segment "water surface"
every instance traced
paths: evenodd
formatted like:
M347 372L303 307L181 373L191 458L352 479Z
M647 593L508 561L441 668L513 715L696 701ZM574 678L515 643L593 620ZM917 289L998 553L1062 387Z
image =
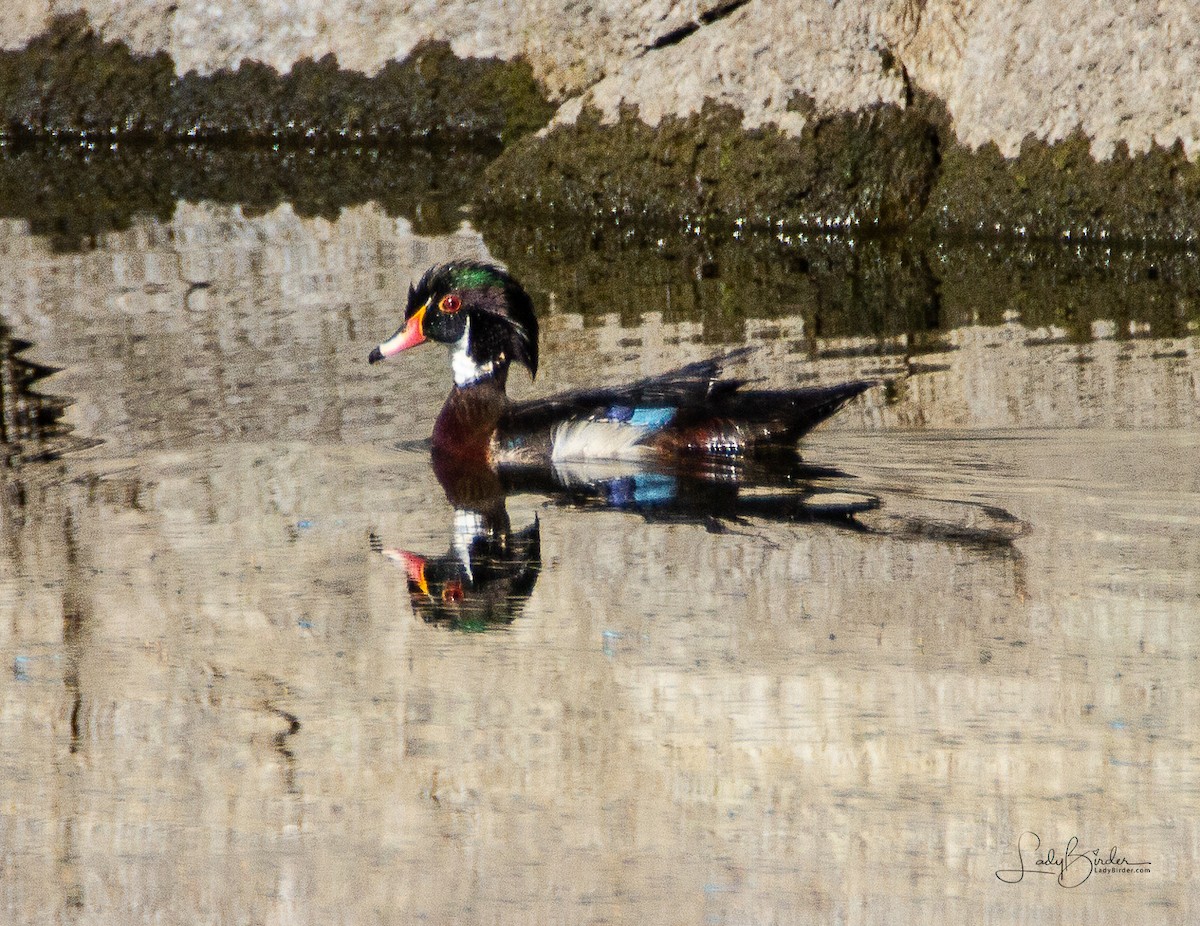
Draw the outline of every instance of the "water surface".
M745 343L759 345L746 370L772 385L869 376L887 380L806 441L807 488L879 502L853 519L683 518L523 488L504 503L513 532L537 530L536 579L499 625L428 623L416 614L404 565L380 551L411 551L433 560L454 549L455 512L431 473L423 442L449 385L444 352L433 347L370 369L366 350L394 329L409 280L435 260L492 253L471 226L433 237L369 204L330 218L301 218L286 204L254 216L232 206L179 204L170 220L138 218L91 250L58 250L14 219L0 226L7 466L0 471L0 899L7 923L1078 922L1123 916L1185 923L1194 909L1200 792L1195 771L1200 584L1200 339L1193 328L1100 317L1060 330L1053 306L875 330L816 326L799 267L791 302L722 326L720 307L779 269L681 265L619 288L565 262L531 271L546 327L539 381L513 374L522 397L599 379L621 382ZM1150 873L1095 874L1073 889L1037 874L1004 884L1027 830L1062 855L1069 840L1150 864ZM61 370L31 385L31 363Z

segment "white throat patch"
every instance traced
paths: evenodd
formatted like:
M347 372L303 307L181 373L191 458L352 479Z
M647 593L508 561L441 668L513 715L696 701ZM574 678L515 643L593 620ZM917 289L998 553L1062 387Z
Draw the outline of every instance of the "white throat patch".
M471 565L470 549L473 542L486 534L482 517L476 512L456 508L454 516L453 549L464 569L466 575L470 581L474 581Z
M465 387L494 374L494 364L491 360L480 364L471 358L468 351L468 346L470 335L470 320L468 319L464 333L460 340L451 345L451 363L455 384L460 387Z

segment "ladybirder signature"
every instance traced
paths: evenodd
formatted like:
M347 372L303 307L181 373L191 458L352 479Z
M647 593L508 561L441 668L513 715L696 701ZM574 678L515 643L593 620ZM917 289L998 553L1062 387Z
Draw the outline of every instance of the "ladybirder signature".
M1017 868L996 870L996 877L1004 883L1013 884L1021 882L1026 874L1055 875L1058 884L1065 888L1078 888L1094 874L1150 873L1151 861L1131 862L1113 845L1103 857L1100 849L1080 849L1078 837L1072 835L1061 852L1052 846L1041 853L1042 840L1036 833L1025 831L1017 840Z

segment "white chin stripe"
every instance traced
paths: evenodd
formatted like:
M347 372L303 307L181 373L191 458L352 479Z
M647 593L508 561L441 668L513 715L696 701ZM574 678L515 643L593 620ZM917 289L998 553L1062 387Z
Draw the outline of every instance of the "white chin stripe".
M464 387L494 374L494 364L490 361L480 364L475 362L469 355L468 346L470 334L470 324L469 319L462 338L451 346L451 362L455 385Z

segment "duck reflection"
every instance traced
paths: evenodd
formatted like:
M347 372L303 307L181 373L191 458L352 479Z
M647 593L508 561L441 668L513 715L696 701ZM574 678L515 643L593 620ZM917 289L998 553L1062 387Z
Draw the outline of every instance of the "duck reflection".
M373 549L406 570L408 592L414 614L424 622L462 631L478 631L509 625L520 615L542 572L540 520L514 530L506 507L510 496L541 498L543 506L564 507L579 511L619 511L638 515L650 522L699 525L714 533L757 522L823 523L857 531L868 531L856 518L881 504L875 495L844 490L835 483L851 478L835 469L805 464L796 454L767 464L676 468L637 468L598 464L482 470L470 474L434 464L434 471L454 508L448 552L437 556L386 546L373 535Z
M536 518L530 526L514 531L502 501L497 507L487 512L459 508L454 512L450 550L441 556L427 556L404 550L384 548L374 537L373 542L381 554L402 566L407 571L409 596L415 615L426 623L464 631L476 631L508 624L515 620L532 594L541 570L540 524Z
M614 465L594 464L562 464L549 471L512 473L511 484L517 491L535 491L574 508L613 509L637 513L649 521L698 524L717 534L732 526L753 520L773 522L825 522L853 529L862 529L855 516L880 506L877 496L843 490L836 482L851 478L837 469L805 464L797 453L768 462L742 463L702 461L690 466L631 470Z
M373 535L373 549L406 570L408 594L414 614L426 623L462 631L479 631L507 626L521 615L543 570L540 518L514 529L506 506L510 497L531 500L542 509L568 509L573 513L622 512L650 523L700 526L710 533L753 532L772 524L831 529L911 544L943 544L965 551L974 561L1009 561L1018 587L1023 584L1020 553L1014 543L1028 532L1028 524L1000 507L963 500L937 499L894 486L870 484L837 468L806 463L797 453L765 461L669 467L638 467L596 463L478 470L472 474L434 462L433 468L454 510L449 526L450 548L441 556L387 547Z

